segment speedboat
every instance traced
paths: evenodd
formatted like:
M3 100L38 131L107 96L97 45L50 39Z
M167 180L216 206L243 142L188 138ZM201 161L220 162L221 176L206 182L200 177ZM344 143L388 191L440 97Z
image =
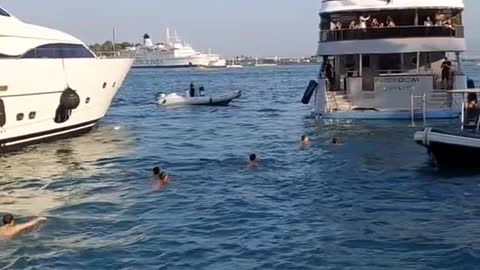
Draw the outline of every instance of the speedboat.
M464 110L461 119L461 127L459 132L451 132L427 128L423 131L414 134L414 140L419 144L427 148L428 153L437 167L463 167L480 168L480 164L477 159L480 155L480 109L476 108L468 108L463 101L462 103ZM468 89L464 90L457 90L449 91L453 94L462 94L464 101L471 99L472 94L476 100L476 95L480 93L480 89ZM471 97L466 98L467 94Z
M207 96L203 95L191 97L188 91L183 95L176 93L167 94L161 93L157 94L157 101L159 105L164 106L192 105L218 106L227 106L235 99L241 97L241 91L237 91L217 96Z
M29 144L47 141L60 138L71 137L89 131L101 119L106 115L112 101L122 84L133 63L133 59L123 58L99 58L80 40L68 34L55 30L22 22L0 7L0 153Z

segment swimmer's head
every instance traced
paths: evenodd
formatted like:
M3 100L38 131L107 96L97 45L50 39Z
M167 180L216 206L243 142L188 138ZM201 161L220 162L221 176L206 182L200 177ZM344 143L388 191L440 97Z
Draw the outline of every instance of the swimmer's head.
M249 159L251 162L255 162L257 158L256 154L251 154L249 158Z
M3 224L6 225L13 225L15 224L15 220L13 216L14 215L9 214L5 214L3 217Z
M160 168L158 167L154 167L153 170L153 174L155 175L159 175L160 173Z
M339 144L340 141L338 140L340 139L334 138L332 140L332 144Z
M307 135L303 135L301 138L301 140L304 144L308 144L309 143L309 139Z
M167 173L166 172L162 172L159 174L159 178L161 181L165 181L167 178Z

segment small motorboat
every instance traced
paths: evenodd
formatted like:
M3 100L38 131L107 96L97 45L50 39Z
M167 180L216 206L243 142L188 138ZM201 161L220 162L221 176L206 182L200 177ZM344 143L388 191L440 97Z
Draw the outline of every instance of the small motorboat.
M190 97L188 90L185 95L181 95L176 93L167 94L161 93L157 94L157 101L159 105L164 106L192 105L217 106L227 106L235 99L241 97L241 91L237 91L222 95L216 96L201 95Z
M465 100L470 104L475 104L477 100L475 95L480 94L480 89L468 89L464 90L454 90L449 92L463 95L462 104L463 111L461 119L461 127L459 132L450 132L428 128L423 131L414 133L414 140L419 144L427 148L428 153L437 167L463 167L476 168L480 169L480 163L478 159L480 156L480 109L475 106L466 106Z

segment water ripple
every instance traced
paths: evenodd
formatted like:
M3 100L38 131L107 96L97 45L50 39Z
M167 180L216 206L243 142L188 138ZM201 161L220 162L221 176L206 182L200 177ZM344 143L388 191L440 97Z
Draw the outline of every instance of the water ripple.
M318 67L247 68L238 70L133 70L107 116L96 130L84 136L49 144L36 145L16 153L0 157L0 202L4 212L12 212L22 221L37 215L48 216L48 223L38 231L7 242L0 242L0 269L339 269L477 269L480 264L480 199L480 182L476 172L440 172L432 169L423 149L411 142L413 131L406 122L323 121L308 118L309 109L298 102L308 81L318 73ZM157 92L186 88L191 80L208 87L210 93L219 93L227 89L243 90L243 97L226 108L158 107L152 99ZM164 188L155 188L150 175L152 166L159 166L170 174L171 184ZM252 153L259 155L258 170L247 169L247 156ZM310 148L299 148L298 139L307 133L313 142ZM330 144L331 137L339 137L344 144L336 147ZM452 128L452 122L435 122L436 127ZM474 74L479 68L467 66L467 73Z

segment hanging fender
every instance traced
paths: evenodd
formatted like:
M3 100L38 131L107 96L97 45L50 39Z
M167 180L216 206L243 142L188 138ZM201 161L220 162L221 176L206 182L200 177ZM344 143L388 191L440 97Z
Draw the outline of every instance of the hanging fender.
M80 102L80 97L76 92L76 91L69 87L67 87L63 92L60 98L60 106L68 110L73 110L77 108L79 106Z
M6 116L4 102L1 98L0 101L0 127L3 127L6 123Z
M317 81L311 80L309 83L307 88L301 101L304 104L309 104L311 98L314 92L318 85Z

